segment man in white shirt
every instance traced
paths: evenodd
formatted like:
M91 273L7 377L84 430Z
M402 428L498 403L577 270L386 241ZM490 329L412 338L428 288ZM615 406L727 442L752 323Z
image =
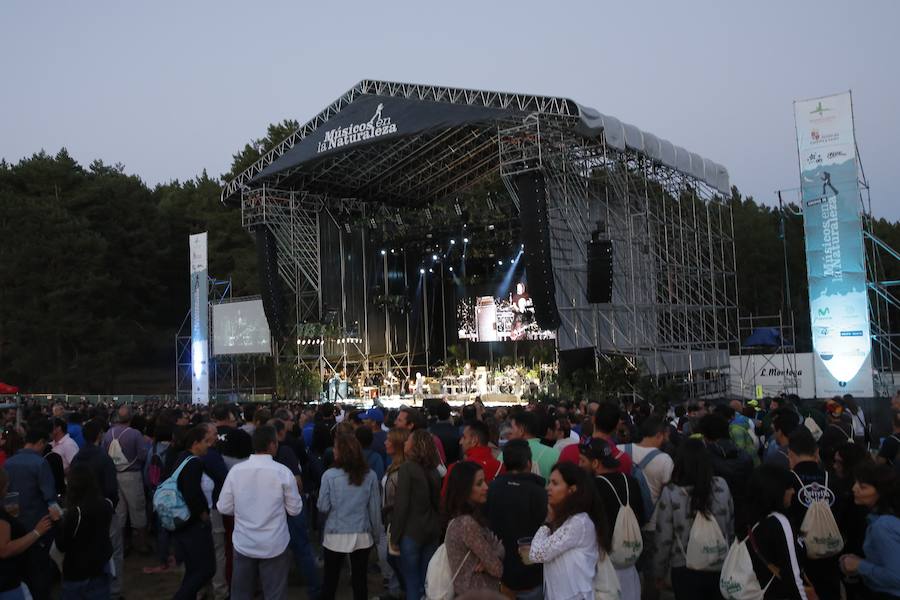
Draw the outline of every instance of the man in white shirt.
M661 451L660 447L667 441L669 433L669 424L662 418L654 415L646 418L638 427L642 440L636 444L619 445L618 448L631 456L634 468L640 468L650 491L652 502L655 507L663 488L670 480L674 465L673 461L669 455ZM658 597L655 574L651 572L655 547L656 515L654 510L642 529L643 550L637 566L643 578L643 599Z
M64 472L68 473L70 465L72 460L79 450L77 443L67 434L67 422L61 418L54 418L52 421L52 439L51 443L52 451L60 456L62 460Z
M560 451L566 447L573 444L577 444L579 440L577 436L573 439L569 419L563 416L554 418L548 429L547 436L547 440L554 440L553 448Z
M234 553L231 596L232 600L253 600L258 576L262 586L263 597L269 600L283 600L287 598L287 579L291 560L287 551L290 538L286 515L294 516L301 512L302 503L294 476L289 469L273 460L278 448L276 432L271 425L256 427L252 437L253 453L249 459L232 467L226 478L216 506L220 513L234 516L234 531L232 539Z

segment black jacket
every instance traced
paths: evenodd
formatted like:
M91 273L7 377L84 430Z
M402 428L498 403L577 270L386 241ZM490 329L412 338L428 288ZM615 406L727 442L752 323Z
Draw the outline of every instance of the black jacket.
M429 427L429 431L440 439L443 447L446 458L446 464L449 465L460 460L460 433L459 428L449 421L439 421Z
M771 581L764 596L764 600L798 600L802 597L797 584L797 577L802 582L801 554L803 550L796 541L796 534L791 530L791 540L786 539L783 528L775 516L770 515L761 521L752 534L752 542L747 542L754 571L762 589ZM774 565L779 571L780 577L774 578L766 563Z
M80 507L67 509L61 527L56 528L55 539L57 546L65 555L63 566L63 579L67 581L79 581L102 576L113 551L109 534L110 524L114 514L114 506L105 498L84 502Z
M191 513L191 517L188 523L192 523L198 521L203 513L209 513L209 506L201 487L201 481L204 470L203 462L198 457L187 463L181 471L178 477L177 484ZM175 464L179 465L193 455L187 452L182 452Z
M502 582L508 587L515 590L527 590L542 585L542 568L540 564L524 566L519 555L517 539L525 537L533 537L546 518L547 502L544 479L536 474L528 473L507 473L497 477L490 483L487 504L487 514L492 531L499 537L505 547Z
M721 477L726 481L732 496L736 518L735 531L746 531L745 517L747 496L747 483L752 473L754 467L752 458L745 452L737 447L729 437L712 443L707 442L706 446L713 465L714 475Z
M83 464L88 467L95 476L100 487L101 492L105 498L109 499L115 509L118 502L118 485L115 464L101 446L86 443L75 456L72 461L72 466Z

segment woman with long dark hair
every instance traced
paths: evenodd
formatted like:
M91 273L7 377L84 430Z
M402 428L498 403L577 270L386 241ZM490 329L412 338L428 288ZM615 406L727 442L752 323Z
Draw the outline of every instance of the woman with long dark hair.
M66 501L66 510L61 527L56 530L55 539L57 547L65 553L62 572L62 599L99 598L110 597L110 574L108 566L113 549L108 532L114 513L114 508L110 500L102 496L94 474L87 465L75 463L69 471Z
M0 505L0 598L7 600L24 600L25 596L22 584L22 578L27 566L25 554L32 545L42 538L53 526L49 515L45 515L38 521L33 530L28 531L19 520L18 505L15 510L9 507L13 514L7 513L7 505ZM9 487L9 477L5 469L0 468L0 498L5 498Z
M183 450L178 456L174 474L178 471L177 484L190 511L190 518L174 531L172 538L178 555L183 559L185 570L181 584L174 597L177 600L193 600L197 595L215 575L215 553L209 514L210 507L202 489L201 482L204 470L201 458L206 455L209 447L206 426L196 426L187 431L183 438Z
M547 523L538 529L531 543L528 557L532 562L543 563L544 581L544 597L548 600L594 600L593 580L601 552L605 554L609 549L609 536L601 502L598 496L595 485L586 471L571 463L558 463L552 468L547 486L548 500Z
M804 584L805 579L800 566L800 557L804 551L797 543L797 536L785 514L795 493L793 479L789 471L776 465L765 464L754 470L748 483L748 489L753 491L747 501L747 515L748 531L741 532L740 538L749 537L747 544L755 574L764 592L764 600L807 600Z
M451 572L455 574L453 585L454 593L459 595L476 590L498 591L503 570L504 546L490 530L483 510L487 499L488 487L482 467L477 463L466 461L456 464L449 474L446 495L444 499L444 516L447 523L445 542Z
M409 431L405 429L392 428L388 433L385 440L385 451L391 462L382 481L382 515L383 523L386 529L386 543L385 560L395 574L395 578L392 578L391 586L394 586L388 595L392 598L400 597L399 589L405 589L405 585L400 560L400 549L389 543L390 533L390 528L399 479L399 469L406 460L404 447L409 436ZM390 600L383 596L381 600Z
M341 433L336 436L334 448L334 466L323 474L317 503L318 511L328 514L324 527L324 582L322 594L323 600L332 600L335 596L341 568L345 559L349 556L351 571L351 584L354 600L366 600L368 596L367 583L367 566L369 553L377 537L381 535L381 499L377 477L370 469L357 439L353 434Z
M695 570L687 567L686 550L689 544L690 532L695 520L701 516L714 520L723 534L724 542L721 555L722 559L734 535L734 512L731 494L724 479L714 476L712 461L702 440L688 439L682 444L675 461L670 483L663 488L656 506L656 551L654 572L662 579L671 567L671 583L676 600L705 599L719 599L719 570Z
M437 467L440 462L436 446L431 435L427 430L417 429L410 435L405 444L405 461L398 471L397 487L391 524L391 544L400 550L401 563L406 590L406 599L422 598L428 565L438 546L440 535L439 503L441 482Z
M867 463L856 469L853 490L855 504L868 508L870 514L863 547L865 558L852 554L846 554L840 557L841 570L848 575L859 575L870 592L869 597L884 599L900 597L900 518L900 481L895 470L887 465L876 465Z

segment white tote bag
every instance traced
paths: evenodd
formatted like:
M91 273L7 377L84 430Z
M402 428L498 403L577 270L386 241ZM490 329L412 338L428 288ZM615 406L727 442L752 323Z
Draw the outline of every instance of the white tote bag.
M630 497L627 478L624 474L620 474L625 482L626 496L624 504L611 482L605 477L600 477L612 490L620 506L615 522L611 544L610 558L615 568L622 569L634 566L642 553L643 545L640 527L634 512L630 505Z
M595 600L621 600L621 590L617 574L609 555L604 552L596 567L593 586Z

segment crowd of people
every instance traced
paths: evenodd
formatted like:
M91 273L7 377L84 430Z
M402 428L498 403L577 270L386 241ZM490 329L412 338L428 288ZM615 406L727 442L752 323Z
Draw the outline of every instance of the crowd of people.
M667 407L627 401L533 403L522 407L485 408L479 400L455 413L446 402L389 411L328 404L173 406L27 405L1 412L0 470L0 600L65 598L118 599L137 591L140 581L124 578L124 557L131 553L154 557L142 576L184 571L174 599L286 599L290 571L295 567L310 599L333 600L346 564L353 599L475 598L649 600L671 593L677 600L704 599L830 600L900 598L900 395L893 397L890 429L881 437L851 396L811 403L789 396L745 403L692 401ZM371 574L380 573L383 585L370 589Z

